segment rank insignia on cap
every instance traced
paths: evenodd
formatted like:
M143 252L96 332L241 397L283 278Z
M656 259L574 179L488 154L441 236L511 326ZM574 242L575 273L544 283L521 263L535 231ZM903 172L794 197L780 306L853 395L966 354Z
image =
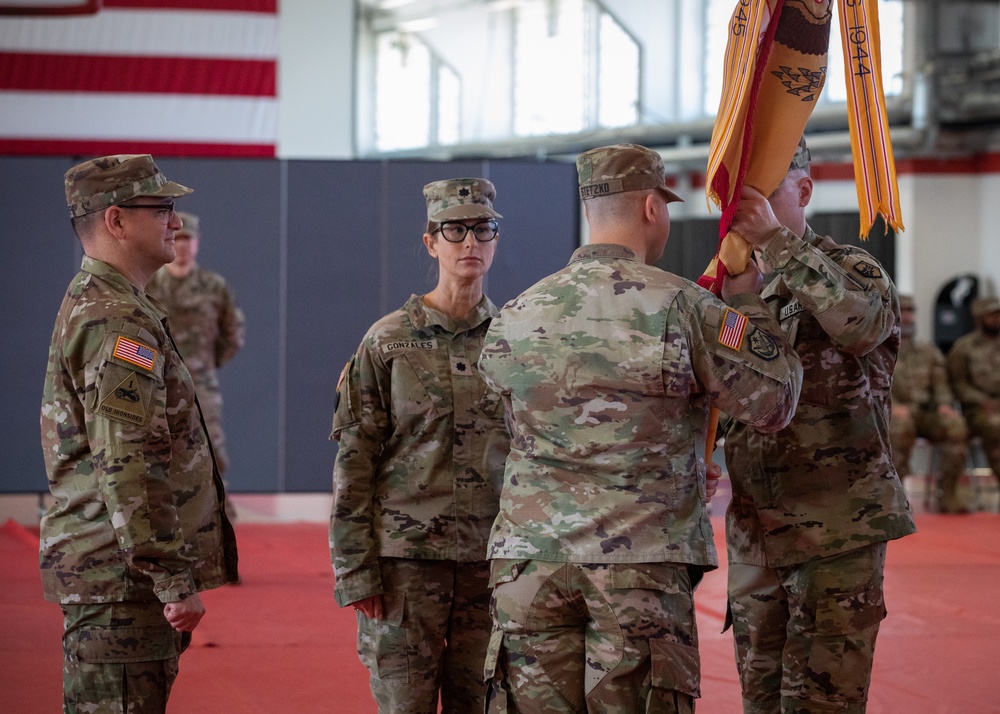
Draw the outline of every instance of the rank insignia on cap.
M720 329L718 340L720 344L738 351L741 349L748 322L746 316L732 309L727 307L723 317L722 325Z
M113 352L113 356L128 362L149 371L153 371L157 353L154 349L123 336L119 336Z
M853 266L854 270L863 276L870 279L878 279L882 277L882 273L878 266L864 261L860 261Z

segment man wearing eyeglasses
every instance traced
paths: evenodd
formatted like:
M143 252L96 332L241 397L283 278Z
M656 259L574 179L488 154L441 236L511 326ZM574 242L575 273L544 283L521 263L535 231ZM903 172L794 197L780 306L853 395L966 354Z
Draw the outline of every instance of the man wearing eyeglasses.
M223 508L224 492L189 372L172 342L162 307L143 292L154 272L174 258L174 233L181 225L172 201L193 191L166 179L149 155L115 155L83 162L65 173L65 189L72 224L85 252L81 269L70 284L58 313L51 343L41 411L41 437L50 489L54 500L41 521L40 564L45 598L60 603L64 614L64 712L111 711L163 713L181 655L205 611L198 592L238 580L235 537Z

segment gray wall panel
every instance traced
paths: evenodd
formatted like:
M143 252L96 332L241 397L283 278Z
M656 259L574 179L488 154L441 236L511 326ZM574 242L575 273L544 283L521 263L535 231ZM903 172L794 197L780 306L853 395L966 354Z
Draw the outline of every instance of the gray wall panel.
M487 293L494 302L499 307L545 276L565 267L572 253L579 244L579 203L575 163L548 163L492 162L490 166L490 177L497 187L499 212L504 216L501 227L500 245L488 278Z
M0 431L0 461L4 468L0 481L0 491L37 491L48 489L40 443L39 414L49 344L55 317L68 284L79 268L82 251L69 223L63 186L63 174L73 163L60 158L10 158L0 162L0 233L4 244L2 265L7 288L0 351L0 372L3 376L3 406Z
M199 262L226 277L247 317L247 342L242 352L220 372L231 466L227 478L233 492L328 491L336 446L328 441L337 376L374 320L402 305L410 294L427 292L436 282L435 265L420 241L427 217L421 189L428 181L459 176L489 176L498 186L497 208L504 214L500 247L485 291L499 305L566 262L579 234L575 171L573 165L526 162L346 162L156 158L167 176L196 190L178 204L201 217L203 237ZM39 443L38 412L52 324L66 286L78 268L82 251L69 226L62 186L63 173L79 158L0 158L0 234L6 239L4 264L15 306L1 326L0 351L5 409L0 416L0 455L5 465L0 492L37 492L47 489Z
M271 160L157 159L157 163L168 178L194 189L194 193L178 200L178 206L199 216L202 235L198 259L200 265L221 274L231 286L246 317L246 344L237 356L219 371L224 404L223 417L230 463L225 479L233 492L273 491L278 487L279 399L278 360L279 341L279 257L281 229L281 163Z
M378 299L382 281L381 251L380 188L382 167L374 162L296 162L289 166L287 363L285 468L280 491L330 491L335 445L329 441L337 378L370 325L382 314Z

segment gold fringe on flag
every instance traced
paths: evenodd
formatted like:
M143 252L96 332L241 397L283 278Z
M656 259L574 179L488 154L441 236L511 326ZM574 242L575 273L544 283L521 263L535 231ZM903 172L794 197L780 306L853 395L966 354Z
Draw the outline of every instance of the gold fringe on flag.
M847 79L849 124L860 215L859 231L862 238L866 238L878 214L883 216L887 225L898 231L903 231L895 166L886 110L882 77L879 23L877 0L840 0L841 33Z

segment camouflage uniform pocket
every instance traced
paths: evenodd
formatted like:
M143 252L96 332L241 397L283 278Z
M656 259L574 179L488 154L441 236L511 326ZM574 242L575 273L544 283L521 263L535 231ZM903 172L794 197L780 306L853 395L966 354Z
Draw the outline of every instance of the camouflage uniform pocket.
M816 602L815 636L806 639L807 655L804 676L798 683L801 688L800 697L811 700L836 702L849 701L862 701L866 700L874 654L875 639L881 622L886 615L880 582L859 592L822 598Z
M118 663L141 662L169 660L178 657L183 649L182 634L166 626L160 627L129 627L101 627L81 628L68 634L64 639L64 652L67 658L89 663Z
M694 711L694 699L700 697L700 656L696 647L662 639L653 639L649 641L651 660L651 682L652 688L646 711L688 713Z
M503 632L498 628L494 627L489 643L484 664L483 678L488 690L484 714L505 714L513 708L508 687L505 668L502 660L504 651L503 644Z
M405 628L400 624L371 618L359 613L358 618L358 650L360 659L375 679L383 680L396 679L408 680L408 648Z
M530 561L509 559L496 559L491 561L490 566L490 576L489 585L493 588L502 583L514 582Z
M855 594L833 596L819 600L816 605L816 631L818 635L844 635L863 630L879 623L887 616L880 584Z

